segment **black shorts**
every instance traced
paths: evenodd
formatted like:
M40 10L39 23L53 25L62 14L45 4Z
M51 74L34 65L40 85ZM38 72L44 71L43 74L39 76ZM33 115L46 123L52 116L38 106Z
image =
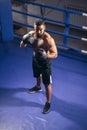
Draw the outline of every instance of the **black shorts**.
M45 61L37 61L37 60L34 56L32 62L33 73L34 77L38 78L38 77L42 76L43 83L46 85L52 83L52 78L51 65L51 61L52 60L48 59L44 62Z

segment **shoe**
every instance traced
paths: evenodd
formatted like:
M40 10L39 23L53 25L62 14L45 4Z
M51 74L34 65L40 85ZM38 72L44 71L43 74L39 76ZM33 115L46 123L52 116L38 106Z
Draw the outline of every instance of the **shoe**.
M29 91L29 93L34 93L40 91L42 91L41 87L38 88L36 85L35 87L31 88L27 91Z
M50 108L50 103L48 103L46 102L42 112L43 114L47 114L49 112Z

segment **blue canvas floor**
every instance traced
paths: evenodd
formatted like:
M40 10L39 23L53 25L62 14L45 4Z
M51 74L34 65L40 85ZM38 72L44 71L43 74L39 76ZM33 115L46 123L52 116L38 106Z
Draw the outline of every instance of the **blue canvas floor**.
M33 77L31 65L32 55L32 49L30 48L20 48L18 43L19 42L15 40L10 42L4 43L0 43L0 130L87 130L87 63L86 59L87 57L86 55L82 55L78 53L70 52L62 50L59 50L59 56L57 59L53 60L53 91L52 96L51 111L47 114L42 114L41 111L43 108L46 99L45 96L45 91L43 83L42 86L43 91L39 93L31 94L28 93L28 88L29 88L33 87L35 83L35 79Z

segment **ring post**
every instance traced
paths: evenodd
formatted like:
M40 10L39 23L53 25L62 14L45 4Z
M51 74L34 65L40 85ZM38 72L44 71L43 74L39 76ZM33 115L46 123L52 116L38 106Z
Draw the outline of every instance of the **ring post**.
M0 0L0 19L1 33L1 37L2 41L6 42L5 41L13 40L13 26L12 13L11 4L11 0Z
M69 19L70 15L68 11L66 12L65 13L65 28L64 33L65 35L63 41L63 42L66 47L68 43L67 40L68 37L67 37L69 33Z

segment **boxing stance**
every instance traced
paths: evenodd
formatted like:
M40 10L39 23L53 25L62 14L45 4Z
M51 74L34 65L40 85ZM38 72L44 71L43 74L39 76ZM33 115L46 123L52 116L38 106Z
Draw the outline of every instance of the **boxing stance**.
M36 85L32 88L29 89L29 92L32 93L39 91L41 91L41 83L42 81L45 86L46 94L46 102L44 107L42 111L44 114L48 112L50 110L51 104L52 85L52 69L51 71L52 62L51 64L52 59L56 58L58 55L58 53L56 45L54 40L51 36L50 34L45 31L46 27L44 21L40 20L36 20L38 21L35 21L34 26L34 30L33 30L28 33L24 35L22 41L20 43L20 47L27 47L29 44L33 49L33 58L32 62L33 74L36 79Z

